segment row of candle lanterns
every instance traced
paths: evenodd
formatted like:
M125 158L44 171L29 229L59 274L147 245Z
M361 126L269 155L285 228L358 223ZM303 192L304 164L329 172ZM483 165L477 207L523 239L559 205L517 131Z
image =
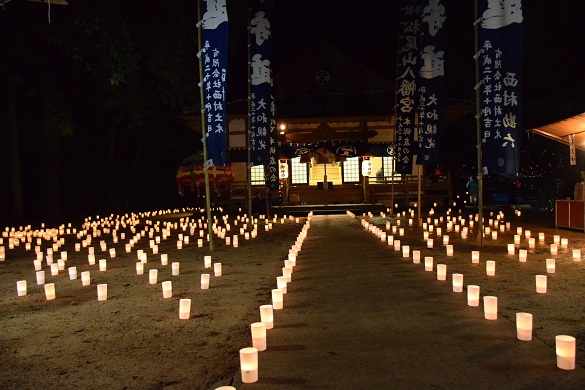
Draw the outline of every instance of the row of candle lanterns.
M284 307L284 295L287 294L287 284L292 281L292 277L293 269L296 264L297 256L301 249L304 240L310 227L310 223L313 213L309 213L307 220L297 238L296 242L289 251L288 259L284 261L284 266L282 269L282 275L277 277L277 288L271 290L272 304L259 306L260 316L260 322L252 323L250 326L252 346L243 348L239 350L241 378L243 383L253 383L258 381L259 374L258 361L258 353L267 350L267 330L274 328L274 310L282 310Z
M569 370L574 369L576 349L575 338L567 335L559 335L555 337L557 361L557 366L562 369ZM532 340L532 313L516 313L517 339L527 341ZM484 319L497 320L498 301L496 296L483 296ZM476 285L467 285L467 302L469 306L479 306L480 298L480 287ZM388 245L393 245L396 252L402 250L402 258L409 257L410 245L401 245L399 240L394 240L392 236L387 236ZM463 274L455 273L452 276L452 288L454 292L463 292ZM547 287L547 275L536 275L536 293L546 293ZM437 280L446 281L447 269L447 264L436 264ZM556 255L556 243L561 242L564 249L568 246L568 240L555 235L554 240L555 244L551 244L551 254ZM384 232L362 219L362 226L382 238ZM486 275L491 276L495 275L495 264L494 260L487 260L486 265ZM433 271L433 258L429 256L424 258L425 271ZM448 245L449 240L444 238L442 243L446 246L447 256L453 256L452 246ZM547 259L547 272L554 273L554 259ZM420 251L412 251L413 263L420 263ZM472 263L479 263L479 251L472 251ZM580 250L573 250L573 261L580 261ZM520 250L519 260L526 262L526 250ZM385 229L396 233L396 226L390 226L388 221ZM429 246L428 233L425 229L424 239L428 241L426 246L432 248L432 242ZM530 240L530 231L525 231L530 246L534 242ZM544 233L539 233L539 241L544 242ZM515 245L519 245L519 240L515 238ZM431 227L432 232L432 225L428 225L423 228ZM516 232L521 233L520 227Z

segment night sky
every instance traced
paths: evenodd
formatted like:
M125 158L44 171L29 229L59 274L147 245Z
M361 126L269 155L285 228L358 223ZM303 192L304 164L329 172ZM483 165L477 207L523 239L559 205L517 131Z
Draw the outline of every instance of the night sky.
M49 25L47 5L23 0L11 0L0 11L0 32L3 39L0 56L0 79L7 103L2 105L0 115L3 142L0 147L5 163L0 178L4 184L0 193L0 225L48 218L57 221L99 213L186 206L194 200L177 196L174 175L181 160L193 153L198 142L196 135L174 119L177 112L198 110L196 42L196 2L191 0L144 1L100 0L70 0L67 7L52 5ZM557 2L541 0L524 1L524 128L528 129L585 111L585 57L583 53L585 30L582 26L585 5L579 1ZM299 53L307 42L320 38L389 80L394 79L399 1L276 0L272 25L275 73ZM448 13L446 60L447 97L472 100L474 95L473 0L452 0ZM230 39L227 100L246 98L246 45L247 1L227 1L230 18ZM540 165L539 170L559 171L563 150L547 141L531 139L525 142L526 151L523 163L525 167ZM23 213L15 212L14 168L10 162L19 161ZM462 123L451 131L468 134L474 132L474 120ZM447 169L460 169L461 162L449 161ZM13 149L14 134L18 135L19 147Z

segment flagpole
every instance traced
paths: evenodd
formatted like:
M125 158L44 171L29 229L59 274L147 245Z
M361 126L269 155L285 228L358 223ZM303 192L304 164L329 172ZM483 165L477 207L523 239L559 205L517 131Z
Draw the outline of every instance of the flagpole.
M201 29L202 27L201 4L199 0L197 1L198 19L199 22L198 27L198 49L200 54L199 61L200 89L201 114L202 128L203 159L203 166L205 182L206 213L207 217L208 233L209 249L212 254L214 252L212 223L211 214L210 193L208 167L206 166L208 157L207 154L207 136L205 122L204 84L203 67L202 63L203 61L201 57L203 55L202 51L202 34Z
M475 89L476 107L476 124L477 146L477 164L478 186L478 238L477 238L479 247L483 247L483 171L482 167L483 163L482 148L481 120L480 85L480 59L478 55L475 59L476 87ZM474 5L475 20L474 27L475 49L476 55L479 53L479 11L478 0L475 0Z
M252 196L251 165L251 106L252 102L251 95L251 37L250 24L247 29L248 38L247 41L248 70L248 98L247 129L246 138L247 160L246 170L247 174L247 199L248 215L251 222L253 222L252 203ZM248 8L248 21L251 21L251 8Z

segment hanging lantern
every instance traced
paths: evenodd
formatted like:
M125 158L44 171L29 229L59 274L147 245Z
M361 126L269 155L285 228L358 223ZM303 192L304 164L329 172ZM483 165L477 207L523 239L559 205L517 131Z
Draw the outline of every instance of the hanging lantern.
M367 159L364 159L362 162L362 174L364 177L368 177L371 175L372 169L372 165L371 160Z

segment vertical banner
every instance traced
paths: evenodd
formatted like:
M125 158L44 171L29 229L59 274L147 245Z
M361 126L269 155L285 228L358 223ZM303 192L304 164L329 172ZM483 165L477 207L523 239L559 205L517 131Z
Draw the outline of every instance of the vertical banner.
M481 92L481 114L484 166L488 174L517 175L519 171L520 143L521 139L521 102L523 17L521 0L480 0L480 44L478 56L481 70L479 87Z
M203 81L205 108L203 115L205 115L205 128L207 140L208 155L209 159L205 163L205 167L226 165L225 152L226 121L225 114L227 61L228 33L228 16L226 6L226 0L201 0L202 4L202 42L203 70L204 74Z
M397 73L396 84L396 105L395 152L394 156L396 163L396 172L402 174L412 174L412 164L415 146L414 136L416 117L416 74L418 70L417 60L419 52L418 39L420 32L420 17L421 9L419 0L402 0L400 9L398 52L396 68Z
M576 165L576 147L575 143L574 134L570 134L568 137L569 139L570 159L570 165Z
M441 115L443 106L444 72L445 25L446 17L445 0L423 0L422 5L420 45L420 66L419 77L417 81L418 95L418 150L417 163L432 166L438 165L442 124Z
M270 191L278 191L279 181L279 169L274 98L272 94L271 47L272 38L270 29L271 5L269 0L252 0L252 17L250 21L250 50L251 62L250 66L251 72L250 76L251 88L251 114L250 145L253 165L265 165L266 183Z

